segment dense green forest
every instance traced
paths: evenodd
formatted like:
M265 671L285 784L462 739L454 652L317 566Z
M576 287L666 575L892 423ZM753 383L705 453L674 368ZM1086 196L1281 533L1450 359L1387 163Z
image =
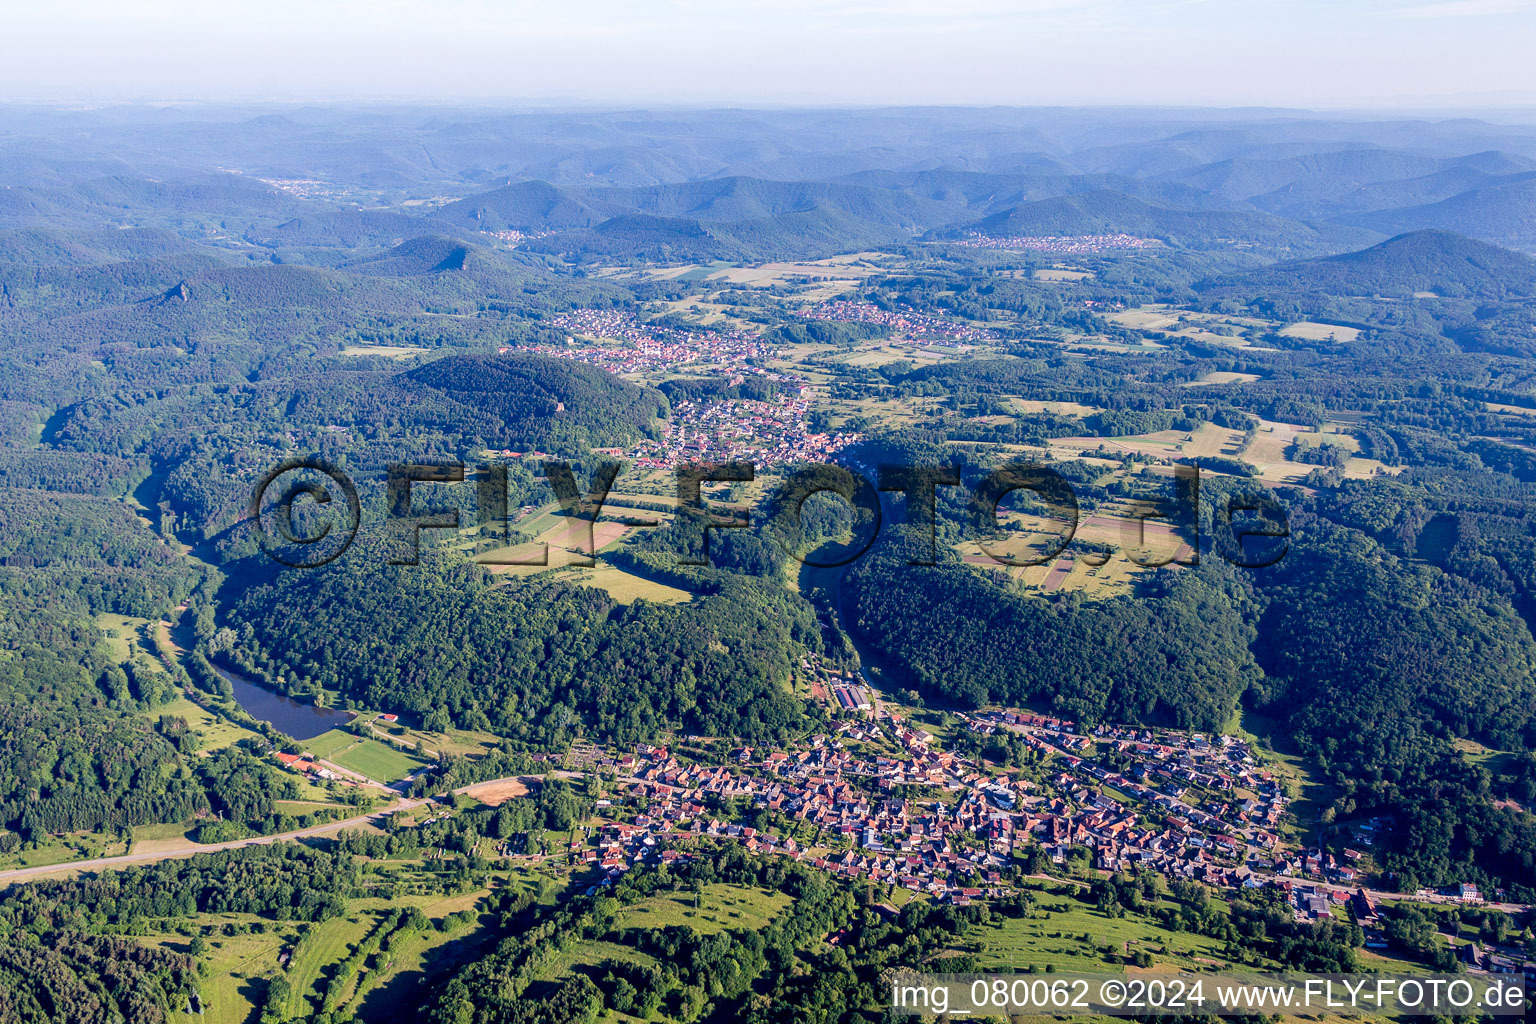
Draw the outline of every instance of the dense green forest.
M918 686L942 700L968 707L1039 702L1065 716L1093 724L1106 721L1143 721L1206 730L1218 729L1232 716L1238 697L1260 677L1249 648L1256 631L1244 617L1239 585L1212 566L1203 572L1180 572L1145 593L1101 602L1052 601L1013 595L952 557L933 567L908 566L909 547L892 543L859 563L849 577L845 596L850 623L865 641L900 664Z
M587 731L626 742L654 738L669 724L704 733L733 734L764 742L785 736L801 719L799 704L787 695L788 674L802 650L821 641L814 613L805 601L759 580L724 576L716 591L684 606L618 605L598 592L543 581L497 583L483 568L442 559L415 566L382 566L366 563L289 575L243 594L233 610L242 625L233 657L294 694L334 690L367 706L397 709L431 723L489 730L536 746L558 746Z

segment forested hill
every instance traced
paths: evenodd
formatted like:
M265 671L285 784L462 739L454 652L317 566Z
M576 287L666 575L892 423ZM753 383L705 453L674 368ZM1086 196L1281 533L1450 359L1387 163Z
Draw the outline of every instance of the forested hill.
M1218 729L1230 718L1242 693L1261 678L1249 650L1254 628L1225 590L1232 584L1216 570L1163 575L1145 594L1098 602L1053 602L1017 595L952 556L929 568L906 565L906 546L891 542L857 564L845 583L846 612L865 641L901 667L913 683L944 701L963 705L1042 703L1071 718L1086 721L1148 721L1206 730Z
M947 233L952 236L972 232L999 238L1015 236L1065 236L1124 233L1162 240L1170 245L1194 248L1242 246L1260 246L1264 251L1315 254L1366 243L1378 236L1368 231L1336 225L1313 225L1251 210L1187 210L1153 204L1116 191L1101 190L1022 203Z
M1431 228L1451 231L1498 243L1531 247L1536 241L1536 173L1527 172L1513 179L1495 178L1476 188L1420 205L1381 210L1345 217L1341 221L1383 232L1401 232Z
M463 271L471 260L481 261L486 258L479 250L457 240L440 236L425 236L401 243L381 255L344 264L345 268L358 273L387 276L405 276Z
M757 259L830 254L871 246L902 243L926 229L962 216L965 208L908 191L844 182L771 180L736 176L633 188L558 189L543 182L521 182L451 204L434 214L434 219L482 231L511 229L551 234L525 243L530 250L629 259Z
M625 743L653 738L669 727L711 735L736 735L763 742L781 738L801 721L801 704L788 691L789 673L808 645L819 645L819 628L809 603L772 582L723 575L696 601L673 607L618 604L596 591L556 582L504 579L500 585L478 566L427 558L418 566L382 566L366 560L281 576L242 595L233 611L245 627L237 657L300 694L321 686L371 706L407 713L437 727L485 728L537 748L562 747L576 734L599 735Z
M448 356L397 376L396 384L407 390L429 389L499 420L506 441L546 442L576 433L586 434L595 446L610 445L639 437L668 412L666 398L655 390L634 385L600 368L581 363L530 353L513 351L505 353Z
M482 231L518 230L529 231L573 229L593 226L610 216L593 208L579 199L543 181L523 181L450 203L434 213L433 220Z
M1398 236L1364 250L1315 259L1289 262L1251 272L1214 278L1197 286L1212 297L1239 297L1265 294L1278 296L1373 297L1407 300L1425 296L1486 301L1500 301L1536 297L1536 262L1523 254L1442 230L1424 230Z

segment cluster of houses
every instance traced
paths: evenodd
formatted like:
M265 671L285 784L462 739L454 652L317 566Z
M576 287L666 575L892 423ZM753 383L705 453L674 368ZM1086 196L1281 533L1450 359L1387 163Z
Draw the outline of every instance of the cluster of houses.
M663 749L649 749L617 763L632 802L643 809L633 823L614 827L608 849L611 871L632 861L654 859L657 849L694 835L733 837L755 851L783 853L839 874L895 885L947 899L967 899L1002 882L1002 871L1031 846L1060 864L1084 847L1095 867L1106 870L1150 870L1215 886L1252 887L1310 874L1325 882L1346 878L1318 851L1284 852L1268 815L1284 812L1283 798L1241 742L1107 729L1097 738L1077 734L1070 722L1013 711L967 719L977 732L1017 723L1027 742L1052 752L1054 772L1040 784L988 768L937 743L931 734L883 712L840 721L836 735L814 737L804 749L758 754L747 747L734 752L729 766L685 765ZM801 840L722 820L710 810L723 800L779 813ZM1262 800L1229 799L1199 808L1171 794L1193 784L1215 790L1253 787ZM1138 759L1133 772L1113 771L1085 754L1104 742ZM902 750L901 756L856 754L854 741L883 741ZM1130 776L1162 778L1157 789Z
M486 231L480 233L494 238L505 244L510 248L514 248L526 241L545 237L553 232L543 230L525 231L513 229Z
M958 321L949 320L903 307L887 309L870 302L844 299L823 302L801 312L808 319L835 322L868 324L887 327L895 336L949 345L995 340L997 332Z
M1139 237L1124 233L1059 236L991 236L974 231L956 244L966 247L995 250L1036 252L1069 255L1088 255L1112 251L1134 251L1162 248L1162 243L1155 239Z
M274 756L278 762L287 768L312 779L327 781L339 780L340 776L330 769L322 766L305 755L276 752Z
M1362 885L1361 852L1287 847L1277 828L1287 803L1280 785L1241 738L1113 726L1083 732L1071 721L1006 708L960 717L968 729L985 735L1006 729L1049 757L1032 779L968 758L883 707L844 716L831 734L817 735L797 749L764 752L739 747L720 765L681 762L667 748L645 746L607 763L617 769L626 804L638 809L631 820L607 824L595 849L574 843L570 853L616 876L634 864L686 858L691 841L705 836L735 840L752 852L784 854L836 874L961 902L1004 891L1005 872L1033 850L1059 865L1075 858L1103 871L1147 871L1220 888L1280 887L1300 921L1325 917L1348 904L1372 941L1380 940L1375 902ZM816 682L854 696L869 691L843 676L816 670ZM732 815L726 808L772 812L765 828L748 826L751 814ZM1463 886L1444 900L1481 901L1474 887Z
M551 318L550 325L572 332L564 346L535 346L534 351L596 365L616 374L659 372L690 365L738 366L758 358L771 358L777 350L757 334L735 331L687 331L643 322L627 311L579 309ZM620 345L600 344L601 340L618 341Z
M790 393L780 393L765 401L738 399L707 401L679 400L673 407L671 422L664 440L640 442L629 454L639 466L670 468L681 462L749 460L760 466L830 461L833 454L858 442L863 436L852 432L814 432L807 427L809 400L798 386Z

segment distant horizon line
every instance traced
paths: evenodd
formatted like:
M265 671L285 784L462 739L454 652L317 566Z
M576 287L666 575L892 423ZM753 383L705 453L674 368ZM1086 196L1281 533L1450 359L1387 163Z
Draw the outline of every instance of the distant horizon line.
M1390 101L1361 101L1311 105L1288 103L1217 104L1186 102L934 102L838 101L834 102L665 100L625 101L615 98L551 97L437 97L415 96L344 97L187 98L147 97L0 100L0 110L83 112L98 110L216 109L447 109L483 111L604 112L655 111L727 112L732 111L816 112L857 111L1064 111L1216 113L1220 114L1317 115L1476 116L1488 114L1522 114L1536 116L1536 92L1515 100L1455 100L1451 97Z

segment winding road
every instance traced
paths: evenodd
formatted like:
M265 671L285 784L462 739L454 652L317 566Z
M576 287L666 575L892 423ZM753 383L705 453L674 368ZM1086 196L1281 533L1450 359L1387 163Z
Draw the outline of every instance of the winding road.
M325 834L378 819L398 811L412 809L426 803L426 799L403 799L388 807L344 819L289 832L209 844L188 843L184 846L114 856L72 861L0 871L0 884L55 873L81 870L110 869L238 848L292 841Z
M412 810L429 802L429 797L415 799L403 798L389 806L344 819L293 831L210 844L185 843L187 845L128 854L79 860L0 871L0 884L51 874L82 870L111 869L232 849L304 839L379 820L398 811ZM481 781L452 790L454 796L469 790L513 781L542 778L536 775L524 775ZM560 771L549 773L565 777L580 777L580 773Z

